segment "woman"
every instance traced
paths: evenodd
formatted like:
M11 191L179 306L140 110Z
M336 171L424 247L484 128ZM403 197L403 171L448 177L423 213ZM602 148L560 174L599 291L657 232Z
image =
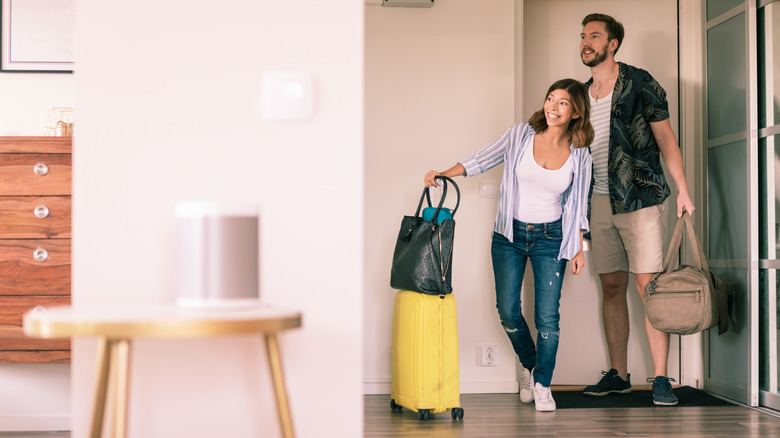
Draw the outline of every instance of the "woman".
M585 263L582 251L582 235L589 230L587 208L591 177L591 157L588 149L594 134L589 118L589 100L583 84L573 79L564 79L556 82L549 88L543 108L532 115L528 122L515 125L490 145L443 172L429 171L424 180L426 187L437 186L434 177L439 174L451 177L476 175L505 162L491 251L496 288L497 306L501 322L523 367L521 383L520 398L523 403L535 402L536 411L554 411L556 407L550 388L559 340L559 304L566 261L572 261L572 274L579 274ZM535 346L521 308L521 289L526 263L530 259L534 275L535 295L534 321L538 334Z

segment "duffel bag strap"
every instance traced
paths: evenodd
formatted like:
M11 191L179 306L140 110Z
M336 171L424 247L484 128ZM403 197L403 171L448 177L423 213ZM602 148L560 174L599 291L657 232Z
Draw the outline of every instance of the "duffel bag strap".
M707 260L700 243L695 233L693 226L692 219L688 211L684 211L681 219L685 222L688 232L688 239L691 246L694 258L698 268L709 273L709 268Z
M688 233L688 241L692 249L694 260L698 269L709 272L709 267L701 246L695 233L691 217L689 212L684 211L682 216L678 220L664 261L663 272L670 271L676 263L682 241L683 228L687 228Z
M669 272L674 264L676 263L677 256L679 252L682 240L682 236L684 228L684 219L679 217L665 257L662 272Z
M685 221L688 232L689 241L692 248L694 257L698 267L706 274L711 285L714 296L718 304L719 321L719 334L724 333L728 327L728 314L727 297L721 296L709 267L708 262L701 245L694 231L692 220L689 213L685 211L682 218Z

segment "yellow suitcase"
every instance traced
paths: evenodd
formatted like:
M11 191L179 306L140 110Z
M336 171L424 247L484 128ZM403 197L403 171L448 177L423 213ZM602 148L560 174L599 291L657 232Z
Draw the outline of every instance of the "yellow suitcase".
M438 296L403 290L395 294L394 305L391 364L391 409L398 412L404 407L417 412L419 420L428 420L431 414L444 412L451 408L452 419L462 419L464 411L460 406L459 391L459 366L456 304L454 295L449 294L442 298Z

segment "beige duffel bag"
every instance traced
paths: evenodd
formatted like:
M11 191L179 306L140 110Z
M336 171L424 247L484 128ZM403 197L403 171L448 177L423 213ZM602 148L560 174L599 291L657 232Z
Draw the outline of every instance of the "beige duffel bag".
M645 309L647 317L653 327L663 332L682 335L697 333L719 325L719 335L728 330L728 308L727 304L729 288L727 283L710 272L708 264L694 230L690 214L686 211L678 221L664 261L663 272L655 275L647 285L645 291ZM675 265L681 244L684 225L687 229L688 240L692 248L696 266L682 265L671 271L671 266Z

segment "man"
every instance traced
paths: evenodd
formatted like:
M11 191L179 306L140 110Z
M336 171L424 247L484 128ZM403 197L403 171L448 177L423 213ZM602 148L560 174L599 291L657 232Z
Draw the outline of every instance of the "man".
M632 389L627 368L627 351L629 328L627 298L629 272L633 273L637 289L643 298L645 287L654 274L663 270L663 240L662 215L663 203L670 193L660 161L661 156L678 188L677 215L681 216L684 209L692 214L695 208L690 198L684 172L681 152L671 127L665 92L649 73L641 69L614 60L623 39L624 31L622 24L605 14L590 14L583 19L580 48L582 62L591 68L592 78L587 82L591 103L591 120L596 133L591 148L593 160L593 183L590 208L590 222L594 266L600 277L603 295L602 310L611 368L596 385L585 387L584 394L595 396L630 393ZM669 335L655 329L645 320L655 377L646 380L653 383L653 400L656 405L674 405L678 402L667 374Z

